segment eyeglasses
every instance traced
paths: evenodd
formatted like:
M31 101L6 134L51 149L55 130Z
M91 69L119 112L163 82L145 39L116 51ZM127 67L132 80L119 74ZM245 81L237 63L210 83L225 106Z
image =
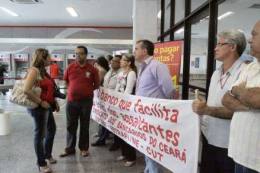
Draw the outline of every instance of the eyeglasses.
M111 62L121 63L119 62L121 61L113 60L112 58Z
M231 44L232 43L225 42L223 43L217 43L216 45L217 47L221 47L225 45Z

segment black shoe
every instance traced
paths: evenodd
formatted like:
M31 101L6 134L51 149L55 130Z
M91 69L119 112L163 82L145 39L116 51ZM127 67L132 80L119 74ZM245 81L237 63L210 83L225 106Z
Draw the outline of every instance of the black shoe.
M115 151L119 149L120 148L119 145L115 144L112 144L109 149L109 151Z
M101 141L97 140L96 142L91 144L91 146L95 146L93 147L98 146L102 146L106 145L104 141Z

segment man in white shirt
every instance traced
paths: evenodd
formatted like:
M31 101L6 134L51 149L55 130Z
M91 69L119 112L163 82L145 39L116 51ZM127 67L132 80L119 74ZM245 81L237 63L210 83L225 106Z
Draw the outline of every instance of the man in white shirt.
M222 101L224 106L235 112L234 113L230 128L230 136L229 140L228 155L234 159L235 163L235 173L260 173L260 19L255 25L252 31L252 37L249 41L250 47L250 54L256 58L258 62L252 62L242 71L240 76L238 80L229 92L225 94Z
M113 57L111 61L111 69L105 74L104 79L103 86L108 89L115 90L117 82L117 77L119 73L120 69L120 65L121 55L117 55ZM106 138L108 137L109 133L109 132L105 127L101 126L100 129L101 132L100 133L99 137L96 142L95 142L90 145L95 146L101 146L105 145ZM119 144L114 144L117 145L118 145L117 148L119 147Z
M207 102L201 99L196 99L193 103L192 107L194 112L201 116L201 127L203 143L202 154L202 158L201 162L200 173L234 173L234 163L232 159L228 157L227 151L228 145L230 123L233 112L223 106L221 102L223 96L234 83L237 80L242 69L246 65L239 58L242 54L246 47L246 40L245 35L241 32L237 30L227 30L218 34L218 42L215 49L215 58L223 63L221 67L214 72L212 76L209 89Z

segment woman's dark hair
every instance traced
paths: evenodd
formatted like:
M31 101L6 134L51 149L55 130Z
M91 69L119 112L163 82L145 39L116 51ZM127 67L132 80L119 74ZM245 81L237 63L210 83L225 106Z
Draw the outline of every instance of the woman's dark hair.
M137 68L135 64L135 57L131 54L122 54L122 57L125 57L128 62L130 62L130 67L137 75Z
M109 64L105 57L103 56L101 56L97 58L96 63L102 67L107 71L109 70Z
M32 64L32 66L38 68L40 72L41 77L44 77L46 73L45 64L46 59L50 56L50 55L47 49L41 48L37 48L39 49L36 49L33 55Z

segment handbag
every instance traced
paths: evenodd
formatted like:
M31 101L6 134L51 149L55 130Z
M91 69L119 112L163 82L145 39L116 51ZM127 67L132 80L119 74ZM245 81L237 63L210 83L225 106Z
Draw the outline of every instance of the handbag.
M53 83L54 87L54 97L62 99L66 99L66 95L60 92L60 88L58 87L56 83L47 72L45 75L45 76L50 79Z
M66 97L66 95L62 93L61 93L59 88L54 81L54 97L60 98L61 99L65 99Z
M27 95L24 92L24 86L25 80L17 80L15 83L10 96L9 101L15 104L26 107L32 109L38 107L38 104L29 99ZM36 95L40 96L41 92L41 88L39 87L33 87L32 90Z

